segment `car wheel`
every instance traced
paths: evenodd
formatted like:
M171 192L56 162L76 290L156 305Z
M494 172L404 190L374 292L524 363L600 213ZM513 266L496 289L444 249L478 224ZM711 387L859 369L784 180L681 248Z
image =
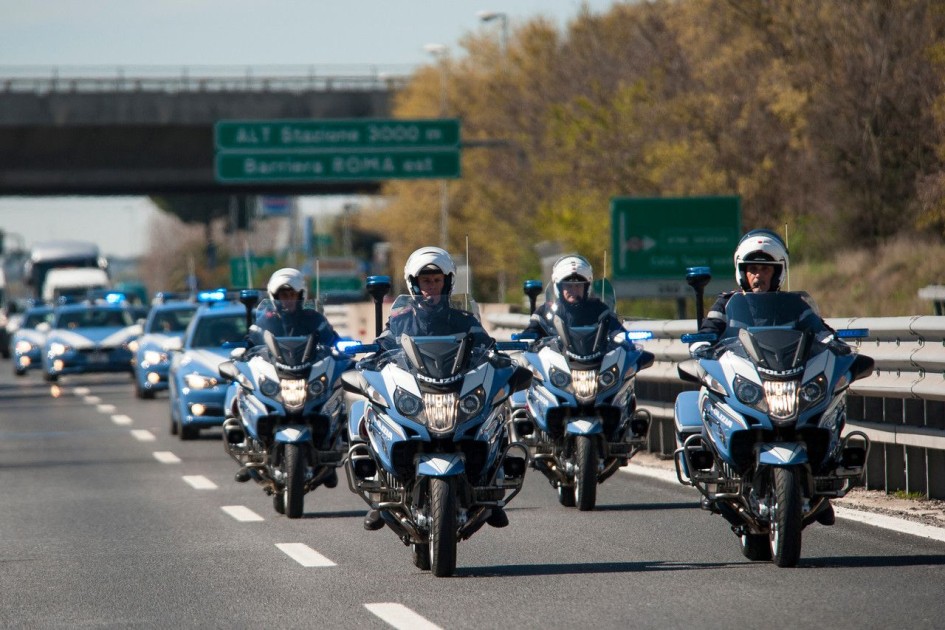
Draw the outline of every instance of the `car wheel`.
M173 416L171 416L170 421L170 434L176 436L179 432L178 425Z
M192 440L196 439L199 435L199 428L185 425L182 423L179 428L180 428L179 436L181 440Z

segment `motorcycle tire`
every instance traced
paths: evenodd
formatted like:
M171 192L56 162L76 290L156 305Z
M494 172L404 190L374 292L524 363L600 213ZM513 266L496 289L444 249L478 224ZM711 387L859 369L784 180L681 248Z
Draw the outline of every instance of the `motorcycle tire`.
M430 550L428 544L418 543L412 543L412 553L414 565L418 568L425 571L430 570Z
M283 459L286 482L284 491L285 497L285 515L292 519L298 518L303 515L304 501L305 468L306 468L305 456L298 444L286 444Z
M273 496L273 506L276 512L281 515L285 515L285 496L284 492L276 492Z
M752 561L771 561L771 547L769 541L768 536L764 534L743 534L741 537L741 548L743 556Z
M773 507L769 538L772 560L778 567L795 567L800 557L802 521L802 504L799 471L794 468L775 467L773 471L772 478Z
M576 468L574 493L576 505L580 511L590 511L594 509L596 502L596 498L598 471L598 454L594 440L589 436L576 436L575 441L575 458Z
M456 498L453 484L447 479L434 477L429 480L431 522L429 534L429 549L430 571L437 577L449 577L454 573L456 565L457 547Z
M575 507L575 492L573 486L569 486L559 485L557 489L559 503L565 507Z

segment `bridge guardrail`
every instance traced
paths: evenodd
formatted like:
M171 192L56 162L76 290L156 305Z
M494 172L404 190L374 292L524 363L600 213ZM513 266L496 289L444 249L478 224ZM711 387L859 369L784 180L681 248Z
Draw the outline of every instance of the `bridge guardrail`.
M934 498L945 498L945 316L830 318L826 321L833 329L868 328L870 336L850 344L877 362L873 375L852 384L848 398L848 430L858 429L865 432L873 442L867 469L866 487L891 491L920 492ZM669 456L675 446L672 424L673 404L678 393L695 387L680 380L675 367L679 362L689 359L688 345L681 342L680 335L697 330L695 320L635 320L624 322L628 330L652 330L654 338L640 343L657 357L653 366L637 375L638 402L653 414L654 424L650 438L650 450ZM504 339L527 326L528 316L523 314L495 314L488 318L496 339Z

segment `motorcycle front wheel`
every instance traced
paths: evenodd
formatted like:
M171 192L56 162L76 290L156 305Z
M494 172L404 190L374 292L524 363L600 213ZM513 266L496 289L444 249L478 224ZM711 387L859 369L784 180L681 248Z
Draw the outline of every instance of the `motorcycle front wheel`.
M596 497L598 470L598 453L593 438L589 436L576 436L575 441L575 462L576 466L575 485L575 501L579 511L589 511L594 509L596 502Z
M284 494L285 515L289 518L298 518L302 516L304 507L305 457L298 444L286 444L283 459L286 480Z
M434 477L429 480L431 522L429 537L429 554L430 568L433 574L438 577L449 577L455 572L457 550L456 499L454 487L450 480Z
M799 471L795 468L775 467L772 476L772 515L769 539L772 558L775 564L780 567L795 567L800 557L802 521L802 503Z

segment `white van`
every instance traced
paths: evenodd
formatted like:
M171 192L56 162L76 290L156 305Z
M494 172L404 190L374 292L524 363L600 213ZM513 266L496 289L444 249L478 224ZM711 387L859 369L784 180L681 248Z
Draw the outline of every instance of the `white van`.
M90 289L109 289L109 279L107 274L104 270L97 268L58 268L49 270L44 281L42 298L46 303L55 304L61 296L77 300L85 297Z

